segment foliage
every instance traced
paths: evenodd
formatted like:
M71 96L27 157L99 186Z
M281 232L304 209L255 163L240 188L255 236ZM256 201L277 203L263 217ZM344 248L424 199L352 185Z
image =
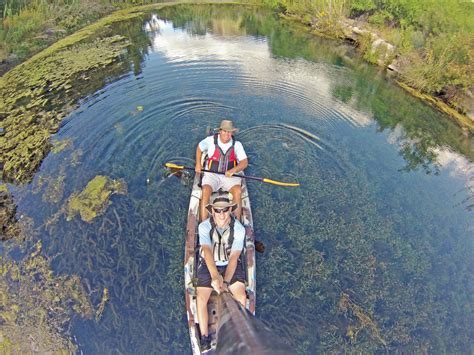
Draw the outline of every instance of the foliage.
M403 74L403 80L411 86L425 93L441 96L446 100L450 100L458 94L472 90L472 77L474 38L474 4L455 0L438 1L434 0L425 1L411 0L347 0L321 1L317 0L297 2L281 0L262 0L257 2L275 7L287 13L297 13L306 24L306 18L311 18L310 24L328 33L334 34L334 22L327 19L339 18L349 14L355 17L367 15L369 24L380 27L383 31L391 31L387 35L393 39L400 55L407 58L399 63L399 69ZM367 44L363 53L369 62L377 63L377 55Z
M90 0L74 1L57 1L49 2L36 0L38 1L7 1L5 4L5 15L2 19L2 26L0 30L0 48L3 48L4 56L14 57L16 61L22 61L29 57L43 48L70 33L79 29L112 11L114 7L104 1L99 3Z
M297 14L304 23L312 25L327 35L341 37L342 29L337 20L350 15L355 16L368 15L368 22L374 26L392 30L388 37L394 38L400 55L407 56L407 60L400 63L399 68L404 74L404 81L413 87L429 94L441 96L455 105L455 95L472 90L472 79L474 28L474 7L472 3L453 0L440 1L432 0L421 2L416 0L252 0L241 1L269 6L283 13ZM5 0L0 5L2 9L2 28L0 32L0 59L16 62L22 61L65 35L74 31L118 8L150 3L146 0L120 1L106 0L99 2L88 0L56 0L52 1L32 0ZM376 53L370 50L364 54L369 62L377 62ZM444 52L439 50L448 44ZM448 68L446 73L442 68Z
M404 81L423 92L434 94L439 94L451 87L468 88L472 85L472 67L474 64L473 50L472 46L474 38L468 38L461 34L443 34L435 38L432 37L428 39L425 47L422 53L414 52L407 56L411 63L407 68L404 74Z

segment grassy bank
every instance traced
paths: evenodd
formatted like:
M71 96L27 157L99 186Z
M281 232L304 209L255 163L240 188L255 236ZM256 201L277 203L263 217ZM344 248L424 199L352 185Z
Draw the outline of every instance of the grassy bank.
M349 19L358 26L369 29L395 46L395 51L385 65L394 64L403 83L419 92L418 96L429 95L437 98L435 106L449 114L450 110L441 108L443 102L462 115L472 117L461 120L451 114L461 126L470 125L474 114L473 85L474 22L470 20L474 17L474 3L460 0L432 0L420 2L416 0L243 0L239 2L258 4L271 7L283 14L294 17L323 34L333 37L344 37L345 21ZM111 0L103 0L99 2L88 0L4 0L0 2L2 25L0 31L0 75L59 39L120 8L162 1L140 0L117 1ZM367 61L377 62L377 54L368 42L370 38L363 37L357 44ZM467 126L468 132L473 130Z
M334 37L344 38L348 19L353 24L381 37L395 46L395 50L390 60L385 65L393 63L400 75L400 80L409 87L418 91L421 95L430 95L447 104L463 115L473 116L474 112L473 92L474 38L474 3L466 1L452 0L431 0L423 2L416 0L256 0L255 3L271 6L286 15L295 17L321 33ZM377 62L377 55L374 55L374 48L367 43L371 40L363 37L357 44L366 60L373 62ZM468 124L472 124L466 117ZM462 125L462 121L456 120Z

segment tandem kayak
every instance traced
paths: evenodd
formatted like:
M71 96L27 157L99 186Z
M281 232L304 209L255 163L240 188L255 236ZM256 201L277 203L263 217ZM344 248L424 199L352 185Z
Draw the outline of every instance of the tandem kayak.
M199 208L201 197L200 175L196 174L194 178L188 213L185 249L184 271L185 281L185 298L189 331L193 354L201 354L200 347L200 337L196 301L196 291L197 273L199 258L199 239L198 235L199 215ZM242 179L242 212L241 223L245 226L246 234L244 248L241 257L246 277L246 308L251 314L255 315L256 294L256 268L255 241L252 216L249 196L245 179ZM209 334L212 340L211 345L211 350L207 351L208 355L216 349L218 318L217 306L218 301L217 297L217 293L213 291L208 303L209 321Z

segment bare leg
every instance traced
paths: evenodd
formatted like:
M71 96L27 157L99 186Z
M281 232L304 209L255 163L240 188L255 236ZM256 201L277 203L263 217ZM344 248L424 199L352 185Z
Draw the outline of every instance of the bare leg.
M197 313L201 335L202 336L208 336L208 306L207 308L208 301L213 289L206 287L197 287Z
M245 286L242 282L238 281L233 283L233 284L229 286L229 289L232 293L235 299L238 300L245 308L246 303L246 299Z
M234 185L230 190L231 195L232 193L233 198L233 202L239 204L234 212L235 217L239 220L241 219L241 185Z
M206 207L209 203L210 197L212 193L212 189L210 185L203 185L202 188L202 195L200 205L200 221L203 221L208 218L208 212L206 208Z

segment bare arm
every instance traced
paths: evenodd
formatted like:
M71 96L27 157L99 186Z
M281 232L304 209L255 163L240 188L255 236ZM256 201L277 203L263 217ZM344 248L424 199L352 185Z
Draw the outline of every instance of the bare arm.
M233 168L228 170L225 174L229 177L232 176L232 175L242 171L248 166L248 159L244 159L240 161L237 166Z
M196 173L201 173L202 165L201 166L202 156L202 152L198 145L196 149L196 156L195 169Z

